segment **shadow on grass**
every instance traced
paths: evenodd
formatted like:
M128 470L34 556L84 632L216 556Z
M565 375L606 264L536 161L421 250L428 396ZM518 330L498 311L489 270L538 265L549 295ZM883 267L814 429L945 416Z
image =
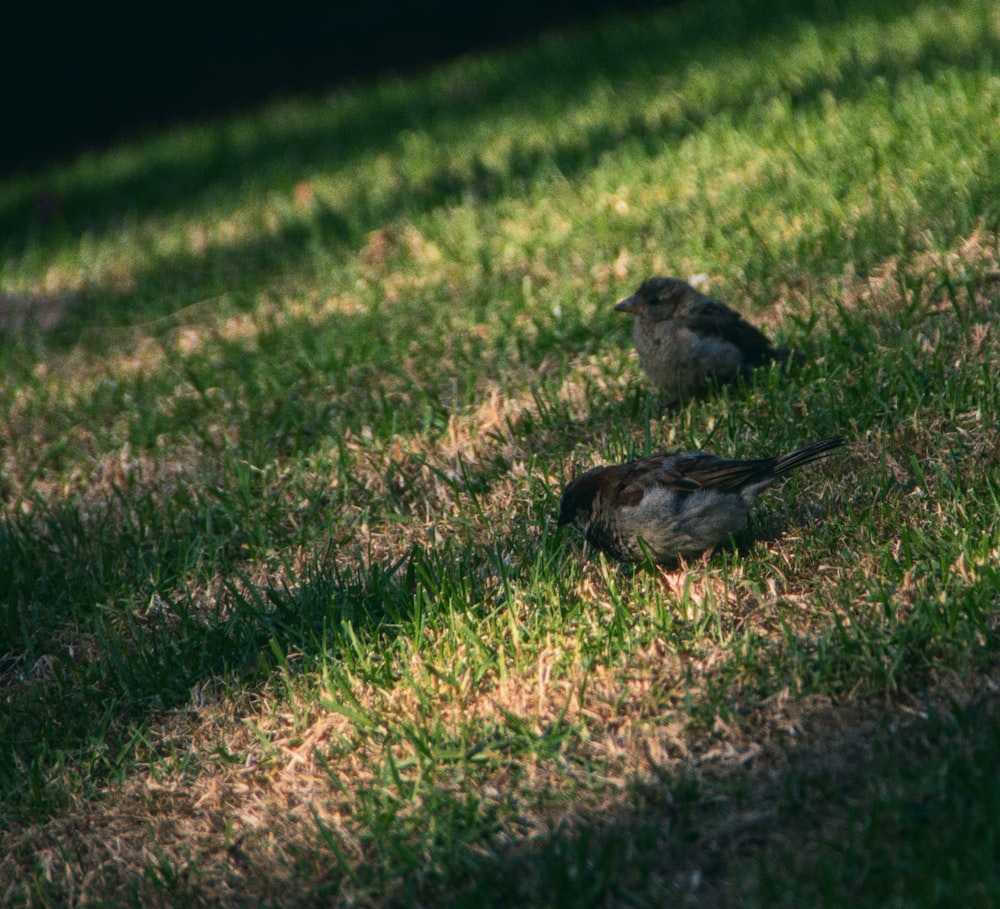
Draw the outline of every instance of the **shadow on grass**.
M650 759L613 794L591 799L587 792L548 799L529 786L519 797L521 828L512 831L474 783L441 791L424 785L422 798L408 811L387 797L359 845L337 827L303 830L300 824L250 830L231 842L220 835L189 869L190 855L172 842L154 866L143 868L117 861L83 865L96 898L127 891L176 903L216 903L237 888L241 899L265 905L324 906L340 902L366 906L442 905L570 907L620 905L708 906L900 905L915 906L991 905L1000 893L995 851L995 819L1000 808L1000 785L993 770L1000 755L1000 726L994 685L984 679L984 690L965 693L959 702L915 705L922 715L902 722L876 708L848 711L838 707L802 708L797 735L776 735L748 760L737 754L658 766ZM378 798L378 786L362 798Z
M729 761L716 768L666 773L659 782L632 783L621 798L594 811L568 812L568 821L535 840L499 847L498 855L456 863L450 874L429 873L415 892L398 897L401 904L413 897L483 906L680 905L886 905L898 900L907 905L956 905L1000 894L992 828L1000 802L1000 787L991 771L1000 755L996 696L979 692L961 705L942 703L928 710L928 717L899 724L876 711L867 718L826 711L802 719L821 728L804 741L771 745L746 767Z
M76 599L42 600L45 572L34 579L36 587L15 597L5 590L3 617L5 638L0 683L6 702L1 724L0 773L7 810L38 818L62 807L74 787L61 773L81 756L89 767L88 787L115 781L123 766L130 764L151 718L190 704L192 693L208 681L222 679L251 691L267 682L295 654L347 662L385 647L397 630L411 622L414 604L442 553L421 553L410 550L394 564L347 567L318 567L278 588L247 579L232 571L211 605L197 589L171 598L152 584L142 602L124 602L115 595L128 573L116 564L116 590L106 589L87 570L106 576L99 566L82 560ZM0 534L0 547L9 546L16 537L5 527Z
M731 4L726 43L720 43L717 12L667 13L654 31L620 18L587 36L543 42L540 48L505 53L471 69L464 67L459 78L437 77L438 91L428 91L426 80L386 81L373 93L333 96L329 117L293 111L264 116L260 136L248 141L238 130L195 132L188 144L164 150L162 159L135 168L121 167L94 178L93 184L44 201L9 198L0 210L0 234L16 242L45 219L59 218L71 238L86 230L100 230L104 221L113 221L124 211L139 209L149 215L196 209L207 192L215 199L238 193L258 183L272 185L276 175L286 175L289 190L295 180L315 169L334 170L394 148L401 133L444 123L447 131L460 132L483 117L483 112L538 110L570 104L588 93L595 81L651 77L675 69L675 56L662 53L664 45L684 45L690 59L794 28L798 20L817 16L797 3L778 3ZM893 12L892 4L884 4L887 15ZM710 18L714 28L703 28ZM673 25L680 14L682 26Z
M53 248L76 245L83 234L99 235L115 229L123 217L218 211L228 201L262 191L292 194L295 183L317 171L334 172L395 149L409 131L430 132L439 146L462 136L474 122L515 110L520 118L571 107L601 85L654 80L677 76L677 57L663 48L684 47L683 59L692 61L746 49L756 40L786 36L790 42L804 24L832 25L829 4L732 3L727 28L718 28L719 10L713 5L673 9L650 22L614 24L575 40L562 39L511 55L510 62L482 64L477 76L448 84L437 93L421 82L387 85L375 92L336 101L330 122L316 112L266 120L252 140L222 133L194 138L195 148L146 155L153 162L95 178L91 186L69 190L40 209L37 201L12 193L0 211L0 236L8 237L8 256L20 256L28 242ZM666 114L653 122L642 116L620 125L601 124L557 146L543 149L514 145L502 169L475 157L443 164L421 181L375 203L363 187L336 207L319 203L310 216L288 223L276 234L200 254L179 252L135 276L135 289L121 295L98 290L87 300L87 319L101 321L105 309L111 320L161 316L193 301L188 296L251 292L259 281L291 272L308 258L310 245L319 244L333 256L357 252L366 234L409 212L427 212L466 197L488 200L534 184L554 167L570 178L594 167L605 153L624 143L639 142L653 153L698 131L708 118L727 113L738 119L760 89L751 87L751 97L733 97L723 109L700 109L693 100L678 114ZM886 91L917 74L930 78L947 67L980 67L993 50L985 44L972 52L941 43L924 46L920 58L904 63L860 60L848 72L818 73L787 91L795 107L814 108L827 93L843 101L870 93L873 80L885 79ZM853 6L846 14L886 22L908 16L908 5L887 1ZM869 250L868 239L882 235L884 248L891 232L875 226L864 234L864 249L884 256L886 249Z

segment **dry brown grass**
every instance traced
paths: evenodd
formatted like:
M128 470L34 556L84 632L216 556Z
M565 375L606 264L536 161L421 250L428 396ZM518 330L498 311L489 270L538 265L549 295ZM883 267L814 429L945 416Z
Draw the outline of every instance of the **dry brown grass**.
M570 720L583 719L591 733L581 747L603 769L599 778L574 779L573 764L541 762L467 781L461 774L439 785L457 792L474 785L486 804L519 804L522 808L495 834L494 854L515 856L538 849L555 830L572 831L581 825L596 829L598 840L609 831L654 822L662 826L663 879L649 898L676 898L678 885L699 906L730 906L753 877L751 855L758 861L819 848L851 823L851 804L863 804L873 786L867 770L875 752L892 742L893 760L904 761L931 710L941 717L987 694L988 711L997 711L1000 676L940 677L931 698L901 693L873 704L834 703L827 697L792 698L783 690L744 714L701 731L663 713L662 694L644 708L642 691L666 682L655 645L623 676L600 670L588 681L586 698L570 709ZM396 903L394 895L354 892L344 876L377 858L354 819L357 792L382 785L371 769L381 756L346 718L299 703L295 718L265 702L239 707L194 694L192 707L148 732L151 747L247 755L241 762L209 761L195 780L145 772L140 762L123 786L109 788L96 800L79 801L50 821L6 836L0 876L7 879L6 898L16 897L18 878L34 866L73 900L114 900L123 889L138 893L147 905L171 905L172 895L160 891L148 869L163 864L175 870L199 903L222 906L245 905L248 899L286 905L313 904L311 890L339 879L344 886L338 905ZM543 661L536 676L507 686L504 708L542 724L564 716L565 696L574 703L570 679L549 685ZM789 773L806 789L819 784L813 803L793 826L777 809ZM681 826L672 790L681 776L696 781L705 794ZM343 868L315 841L315 819L320 818L341 842ZM350 754L331 767L337 786L316 759L333 744ZM829 800L823 792L853 793L846 806ZM492 697L467 705L466 710L493 710ZM386 699L386 693L358 691L368 703ZM269 741L266 751L249 727L251 721ZM412 705L392 702L386 706L407 716ZM675 836L679 828L699 831L694 839ZM538 800L557 792L565 793L567 801ZM710 658L699 669L710 672Z

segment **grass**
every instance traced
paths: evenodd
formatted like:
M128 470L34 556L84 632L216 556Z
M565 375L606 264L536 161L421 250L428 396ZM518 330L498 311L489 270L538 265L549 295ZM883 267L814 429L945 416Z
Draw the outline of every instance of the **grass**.
M519 48L460 60L430 72L171 132L0 183L0 692L0 900L15 905L993 905L998 890L996 784L1000 504L996 319L1000 302L999 16L986 0L926 4L712 1L545 35ZM836 432L849 437L846 452L804 470L758 502L747 528L709 561L670 572L611 564L554 524L561 485L580 469L670 447L763 457ZM650 274L706 275L710 290L810 358L794 378L775 370L667 415L643 380L615 302Z

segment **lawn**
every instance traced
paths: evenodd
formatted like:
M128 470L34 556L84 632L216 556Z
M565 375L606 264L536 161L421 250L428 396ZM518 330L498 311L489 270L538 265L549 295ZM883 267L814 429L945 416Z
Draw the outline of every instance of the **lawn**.
M992 0L687 0L654 13L601 20L433 69L147 137L0 184L0 904L14 905L271 906L995 906L1000 899L1000 339L1000 10ZM764 494L744 530L706 560L669 568L616 565L555 524L563 484L585 468L675 447L762 458L837 433L848 446ZM631 348L631 320L612 307L652 273L692 277L809 361L793 375L774 368L677 410L663 411Z

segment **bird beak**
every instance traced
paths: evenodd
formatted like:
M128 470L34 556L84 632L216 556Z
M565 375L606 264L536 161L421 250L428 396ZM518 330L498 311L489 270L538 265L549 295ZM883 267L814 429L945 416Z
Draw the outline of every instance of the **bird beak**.
M567 502L561 503L560 511L557 523L557 527L565 526L574 522L575 518L575 509Z
M630 313L634 313L638 309L639 303L635 295L633 295L621 301L614 307L615 311Z

